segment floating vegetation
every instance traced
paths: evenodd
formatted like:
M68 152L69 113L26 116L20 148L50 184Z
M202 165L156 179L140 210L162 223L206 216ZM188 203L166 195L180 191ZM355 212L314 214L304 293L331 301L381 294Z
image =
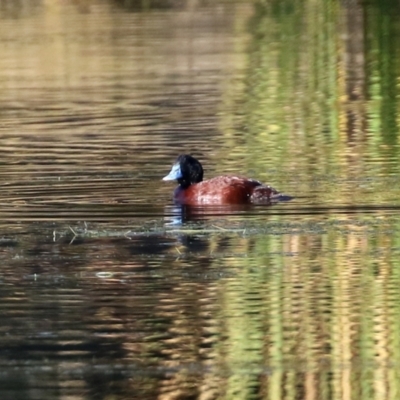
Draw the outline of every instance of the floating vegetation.
M87 238L116 237L129 239L140 236L159 236L194 235L198 236L211 235L239 235L245 237L257 235L317 235L326 234L330 232L339 232L345 234L373 234L379 232L389 234L400 230L399 221L387 219L381 220L378 218L367 218L359 219L353 218L351 219L333 219L324 221L316 220L276 222L260 221L221 221L221 224L211 223L189 223L181 226L171 225L166 225L161 222L157 223L147 224L131 229L118 228L112 229L104 227L104 228L94 226L89 228L87 224L83 226L68 226L68 230L61 236L67 236Z

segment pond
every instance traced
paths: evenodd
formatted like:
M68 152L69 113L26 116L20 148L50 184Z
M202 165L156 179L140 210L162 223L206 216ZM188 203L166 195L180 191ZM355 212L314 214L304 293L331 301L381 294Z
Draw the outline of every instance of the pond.
M0 225L1 399L247 399L398 399L400 391L400 189L399 181L400 7L392 1L337 1L253 0L231 1L4 0L0 2L0 120L1 158ZM180 207L172 202L174 183L162 181L178 154L191 153L202 161L206 178L224 174L238 174L258 179L295 198L271 205Z

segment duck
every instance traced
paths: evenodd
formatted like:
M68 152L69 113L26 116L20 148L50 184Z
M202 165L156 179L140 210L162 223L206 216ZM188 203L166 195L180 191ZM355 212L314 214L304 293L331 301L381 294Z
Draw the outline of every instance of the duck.
M192 206L213 205L223 205L261 203L268 204L279 201L291 200L293 198L283 194L272 187L264 184L257 180L235 175L228 175L218 176L207 180L203 180L204 171L201 163L191 155L185 154L181 154L177 158L168 174L161 179L164 181L177 181L178 185L173 194L173 199L176 204Z

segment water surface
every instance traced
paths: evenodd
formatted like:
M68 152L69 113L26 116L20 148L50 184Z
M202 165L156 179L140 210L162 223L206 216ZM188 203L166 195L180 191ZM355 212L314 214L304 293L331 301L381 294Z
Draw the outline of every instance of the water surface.
M399 51L398 7L388 2L285 2L219 1L214 2L54 1L7 1L0 3L0 136L1 140L0 189L0 312L2 316L0 343L0 398L10 399L398 399L400 282L398 99ZM202 160L208 177L227 172L252 176L296 197L292 201L268 206L177 208L171 201L173 185L161 181L178 153L189 152Z

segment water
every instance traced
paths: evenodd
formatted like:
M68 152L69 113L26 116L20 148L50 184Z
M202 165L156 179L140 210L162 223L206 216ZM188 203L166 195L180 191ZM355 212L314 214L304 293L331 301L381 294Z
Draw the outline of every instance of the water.
M400 226L398 76L399 8L390 2L253 2L60 1L5 1L0 2L0 160L0 316L0 398L5 399L393 399L399 398L399 332ZM162 181L178 153L192 153L202 160L207 178L224 173L240 173L267 182L295 199L271 206L247 206L180 209L171 203L173 185Z

